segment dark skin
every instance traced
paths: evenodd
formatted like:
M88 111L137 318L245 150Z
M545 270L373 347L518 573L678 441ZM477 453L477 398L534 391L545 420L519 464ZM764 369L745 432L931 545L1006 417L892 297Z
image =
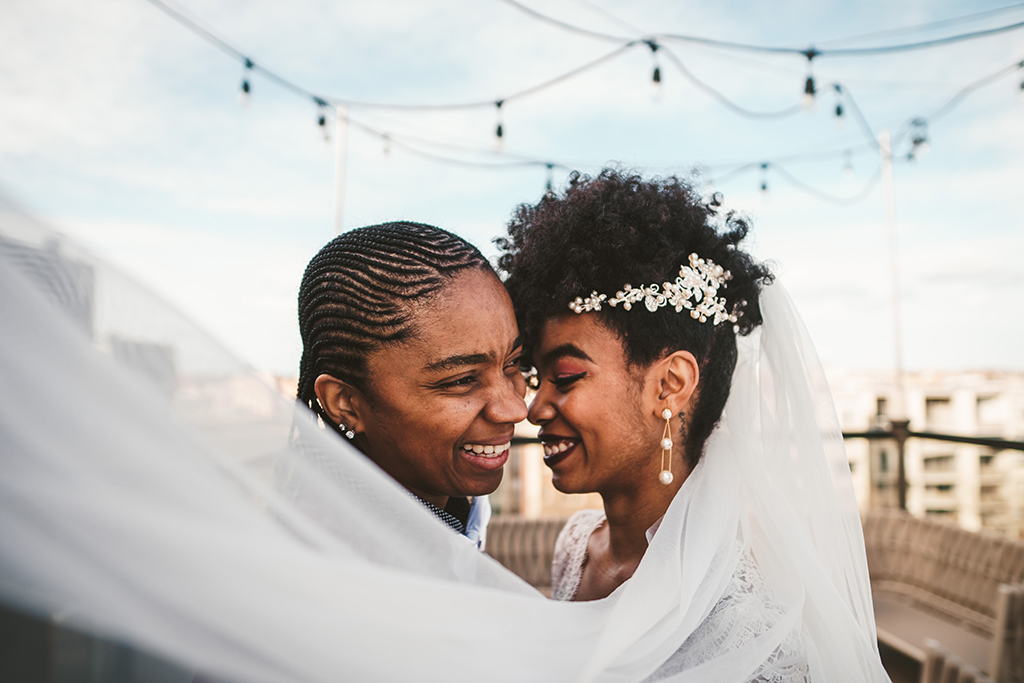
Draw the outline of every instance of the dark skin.
M449 497L485 495L494 491L500 482L515 424L526 418L525 383L520 371L521 344L511 302L502 284L492 272L474 269L460 272L440 292L414 309L412 324L415 332L410 340L371 352L367 360L370 381L365 391L325 373L315 380L315 393L329 419L356 432L353 441L362 452L414 494L444 509Z
M620 338L591 314L579 315L569 312L544 323L534 356L541 384L528 412L530 421L541 426L540 436L545 445L545 461L552 470L554 487L566 493L598 492L602 497L607 520L589 538L587 559L575 601L604 598L633 575L648 546L646 531L662 517L689 473L684 463L679 436L682 432L679 413L689 414L700 375L695 357L687 351L674 351L644 368L630 367ZM672 483L666 486L659 481L664 409L670 410L673 447L671 461Z

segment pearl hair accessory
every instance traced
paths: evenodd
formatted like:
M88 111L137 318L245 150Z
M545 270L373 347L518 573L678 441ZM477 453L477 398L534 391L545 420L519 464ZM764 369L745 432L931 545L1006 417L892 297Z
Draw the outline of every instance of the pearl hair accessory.
M662 450L661 465L661 471L659 475L659 481L665 485L670 485L674 478L671 468L671 458L673 443L670 435L671 433L670 420L672 416L672 411L666 407L662 412L662 416L666 422L660 444Z
M603 301L613 307L621 302L625 310L631 310L633 304L642 300L648 311L654 312L659 308L671 304L677 313L685 309L689 310L691 317L702 322L712 319L713 326L725 321L736 323L742 312L735 305L731 314L727 311L725 298L717 296L719 288L724 288L732 277L731 273L709 259L702 259L692 252L689 256L689 266L680 266L679 275L675 281L635 288L628 284L611 299L595 291L588 297L578 297L568 305L577 314L590 311L601 311Z

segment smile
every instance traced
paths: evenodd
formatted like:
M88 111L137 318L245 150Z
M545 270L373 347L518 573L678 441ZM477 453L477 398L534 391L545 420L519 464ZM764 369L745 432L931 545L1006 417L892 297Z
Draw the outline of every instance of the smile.
M486 458L495 458L500 456L510 448L512 442L507 442L503 444L493 445L471 444L462 444L461 449L467 453Z
M553 468L567 458L579 443L576 439L558 439L556 440L547 440L543 441L544 454L544 461L547 466Z
M472 444L468 443L461 445L460 450L462 457L477 469L485 471L495 471L501 469L507 461L510 453L511 441L500 444Z

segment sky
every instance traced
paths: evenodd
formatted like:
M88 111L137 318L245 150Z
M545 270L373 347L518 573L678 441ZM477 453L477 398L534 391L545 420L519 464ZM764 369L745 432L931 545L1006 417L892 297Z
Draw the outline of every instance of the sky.
M665 40L657 56L642 42L554 86L503 104L503 144L496 146L497 108L422 110L348 106L342 224L345 229L398 219L436 224L471 240L490 257L515 206L540 200L551 164L554 189L563 186L570 168L591 174L612 163L648 175L691 175L698 190L722 192L726 206L752 221L748 248L772 266L797 303L826 365L881 370L895 365L891 249L876 140L887 129L894 139L893 188L902 356L907 369L1024 370L1024 191L1024 68L976 87L945 112L940 108L966 86L1024 59L1024 28L928 49L860 56L829 55L828 49L903 44L1024 22L1024 4L954 1L909 2L781 0L773 3L640 0L522 0L524 4L566 23L625 39L616 43L544 22L503 0L292 0L164 0L232 44L256 63L327 99L409 105L495 102L610 54L629 40L660 34L682 34L759 45L824 50L810 65L818 91L814 105L783 118L752 118L738 114L689 79L663 50L671 49L690 74L742 108L768 113L800 104L809 67L803 55L762 53ZM336 128L329 108L326 140L316 105L210 45L148 0L4 0L0 30L0 192L164 297L256 369L295 375L301 350L294 301L305 263L335 234ZM908 160L915 117L927 121L928 151ZM246 75L251 86L247 104L239 96ZM650 76L657 63L663 80L656 89ZM541 164L503 166L526 157Z

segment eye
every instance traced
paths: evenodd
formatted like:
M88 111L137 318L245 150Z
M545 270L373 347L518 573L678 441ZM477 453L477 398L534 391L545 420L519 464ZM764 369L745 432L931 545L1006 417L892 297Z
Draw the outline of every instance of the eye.
M560 375L549 381L551 381L558 389L566 389L579 380L585 377L588 374L585 372L581 372L569 375Z
M443 389L457 389L471 387L477 383L477 378L475 373L444 382L437 386Z
M521 371L520 365L522 358L522 353L514 355L514 357L507 361L504 367L504 372L510 376L513 372Z

